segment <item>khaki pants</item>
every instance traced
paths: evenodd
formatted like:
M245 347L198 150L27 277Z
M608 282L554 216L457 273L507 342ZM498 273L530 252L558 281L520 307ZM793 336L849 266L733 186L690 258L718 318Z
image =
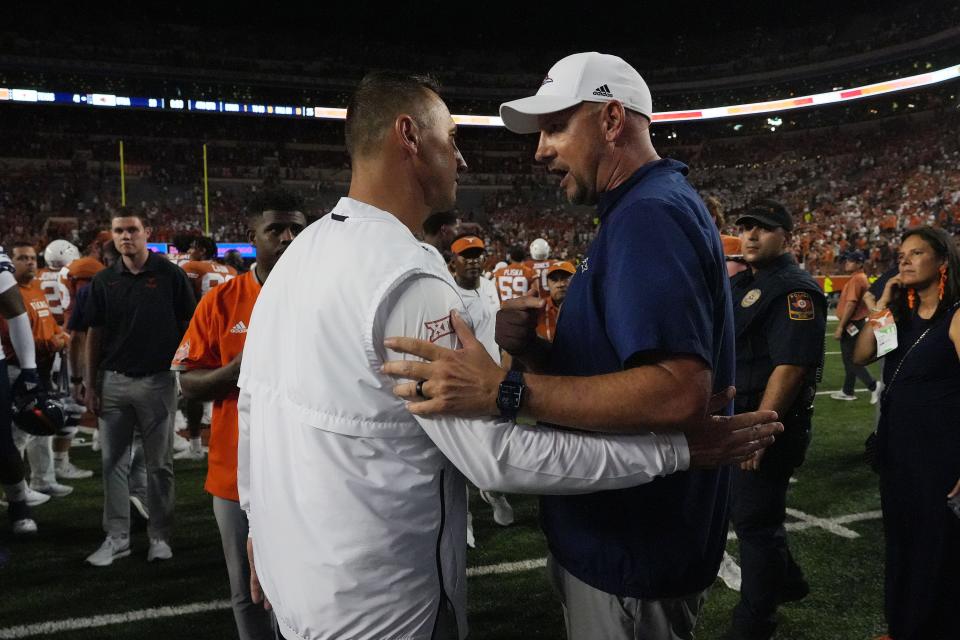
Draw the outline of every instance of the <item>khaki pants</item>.
M706 597L706 591L698 592L685 597L650 600L616 596L591 587L570 574L549 555L547 567L551 582L563 604L563 611L568 640L692 640L694 627Z

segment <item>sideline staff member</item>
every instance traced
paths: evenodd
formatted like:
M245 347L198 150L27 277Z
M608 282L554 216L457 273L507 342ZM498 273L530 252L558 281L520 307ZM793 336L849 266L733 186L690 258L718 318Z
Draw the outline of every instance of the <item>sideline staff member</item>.
M169 543L174 511L174 476L172 458L173 421L176 408L176 377L168 368L196 306L191 284L183 270L146 249L150 231L139 215L123 210L112 221L113 240L122 258L112 266L94 275L86 308L89 325L86 347L87 374L86 407L99 416L104 492L104 529L107 536L99 549L86 558L94 566L109 566L114 559L130 555L129 461L134 429L141 434L148 476L149 548L147 561L172 559Z
M810 589L789 551L784 528L786 494L790 475L803 461L809 443L814 396L823 360L827 302L817 283L799 267L787 248L794 222L783 206L776 202L763 200L738 219L743 256L750 269L732 278L736 337L736 413L765 409L776 410L786 430L767 451L760 450L733 472L731 488L731 519L739 540L742 575L741 599L733 614L733 638L749 640L770 638L776 626L775 613L778 603L803 599Z

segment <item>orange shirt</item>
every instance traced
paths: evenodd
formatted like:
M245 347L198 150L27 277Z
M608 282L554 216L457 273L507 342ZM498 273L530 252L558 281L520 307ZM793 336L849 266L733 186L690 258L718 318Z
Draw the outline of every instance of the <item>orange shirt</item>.
M538 275L531 267L521 263L513 263L494 272L493 279L501 303L511 299L525 295L538 281Z
M57 323L48 305L45 294L38 279L34 278L28 285L18 285L32 330L35 346L38 368L47 368L53 364L53 356L68 345L69 340L67 335ZM0 338L6 358L13 364L17 363L15 351L10 340L9 327L5 321L0 320Z
M555 336L558 317L560 309L553 301L551 297L547 295L545 308L540 312L537 327L537 335L546 340L552 342Z
M181 343L174 356L171 368L175 370L210 369L220 368L233 360L243 349L252 311L261 288L253 270L216 287L211 293L201 298ZM235 390L226 397L213 402L208 459L208 472L204 489L215 496L235 501L239 500L237 485L238 410L237 403L239 392Z
M864 272L862 271L852 275L843 287L838 305L837 313L842 316L844 310L848 304L856 304L856 308L850 319L852 321L858 321L866 318L869 312L866 305L863 301L863 297L870 285L868 278Z
M721 239L724 253L725 256L737 256L742 255L741 242L739 237L726 235L721 235Z
M92 280L94 275L106 267L96 258L85 256L72 261L67 267L65 275L61 271L61 281L64 285L68 295L64 297L64 325L68 324L79 289L89 284Z
M236 270L232 267L209 261L189 261L179 265L187 274L194 287L196 296L198 300L211 289L238 276Z

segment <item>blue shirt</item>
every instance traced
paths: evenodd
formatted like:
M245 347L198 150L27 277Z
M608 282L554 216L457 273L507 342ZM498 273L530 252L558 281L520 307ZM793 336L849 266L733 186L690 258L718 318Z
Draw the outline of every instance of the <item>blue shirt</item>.
M713 392L721 391L734 382L734 328L729 282L719 235L703 202L686 180L687 166L665 159L645 164L623 184L602 196L597 210L601 221L598 233L569 287L559 319L547 374L589 376L612 373L629 368L638 356L651 353L697 355L713 372ZM727 531L728 470L680 472L631 489L574 496L548 496L541 498L541 521L552 555L572 575L597 589L624 597L654 598L677 597L705 589L715 579L725 546Z

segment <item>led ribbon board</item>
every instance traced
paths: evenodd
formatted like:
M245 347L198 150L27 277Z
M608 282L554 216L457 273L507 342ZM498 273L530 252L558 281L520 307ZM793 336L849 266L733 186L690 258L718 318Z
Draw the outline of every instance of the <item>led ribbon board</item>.
M81 94L0 87L0 102L73 105L97 108L136 108L171 111L196 111L268 117L283 117L343 120L347 114L345 108L242 103L219 100L200 100L121 96L110 94ZM653 113L653 123L678 122L749 116L780 112L793 109L828 105L937 84L960 77L960 64L935 71L858 87L799 97L754 103ZM457 125L470 126L503 127L503 120L496 116L472 115L452 115Z

